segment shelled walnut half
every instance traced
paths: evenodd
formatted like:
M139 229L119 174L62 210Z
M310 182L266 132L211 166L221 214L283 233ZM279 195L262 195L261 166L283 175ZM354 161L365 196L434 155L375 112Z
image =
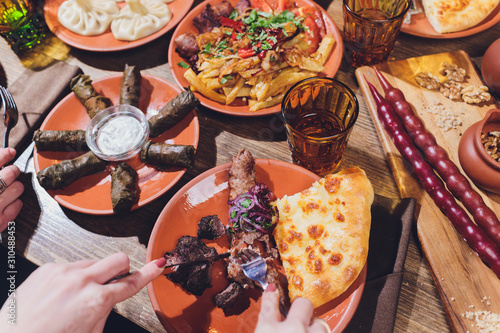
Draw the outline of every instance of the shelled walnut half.
M441 84L439 78L431 73L427 72L421 72L416 75L415 79L418 84L423 87L430 90L435 90L439 89Z
M460 68L455 64L451 64L446 62L441 65L442 66L439 70L439 74L446 76L447 81L449 81L464 82L466 74L466 73L465 69L461 68Z
M472 85L464 87L461 91L462 97L462 98L466 103L471 104L479 104L479 103L488 101L491 99L491 95L488 92L488 88L485 86L479 86Z
M461 92L463 89L463 87L461 83L454 81L446 81L441 84L441 86L439 89L442 94L447 98L454 100L460 100L462 96Z
M494 159L498 162L500 162L500 131L492 131L490 132L482 132L481 135L481 141L487 153Z

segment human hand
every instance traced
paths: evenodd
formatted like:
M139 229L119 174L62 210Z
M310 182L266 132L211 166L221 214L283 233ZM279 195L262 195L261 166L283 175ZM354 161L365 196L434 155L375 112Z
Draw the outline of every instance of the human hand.
M131 275L108 284L103 284L114 276L128 272L130 268L129 259L125 253L117 253L101 260L87 260L64 264L46 264L35 270L15 292L15 297L8 298L0 311L0 332L51 332L55 333L64 332L102 332L107 318L115 304L133 296L151 281L162 273L166 262L164 258L153 261ZM15 302L15 325L9 322L9 316L12 312L10 307L12 298Z
M20 171L18 167L14 165L4 166L8 163L15 157L16 151L12 148L4 148L0 150L0 168L5 166L0 172L0 232L6 229L8 223L16 218L22 207L22 202L19 198L24 191L24 187L22 183L16 179L20 175Z
M311 302L305 298L298 298L293 302L286 319L283 318L279 310L279 293L274 284L270 284L262 296L261 308L256 328L254 333L266 333L270 332L277 333L326 333L331 331L326 322L319 318L313 318L313 313L314 309Z

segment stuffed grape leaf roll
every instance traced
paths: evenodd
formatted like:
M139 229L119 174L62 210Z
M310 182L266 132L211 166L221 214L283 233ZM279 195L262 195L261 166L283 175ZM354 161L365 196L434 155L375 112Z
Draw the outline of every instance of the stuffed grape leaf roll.
M60 131L52 130L36 130L33 135L33 140L38 151L87 151L90 149L87 145L85 136L86 132L85 130L64 130Z
M175 125L194 109L199 103L199 101L191 90L189 89L183 91L165 105L159 112L159 113L151 117L148 121L150 129L150 137L157 137Z
M95 90L92 85L92 81L88 75L79 74L72 79L70 83L70 87L80 101L85 107L91 119L100 111L108 107L112 104L110 99L104 96L98 94Z
M116 214L123 214L129 212L136 201L137 195L137 183L138 175L135 169L125 162L122 162L114 169L111 175L111 198L113 210Z
M54 164L44 169L40 170L37 174L37 178L41 186L47 190L51 190L62 189L77 180L85 176L105 170L108 162L97 157L93 152L90 151L71 160L64 160L59 163Z
M184 145L166 144L161 142L157 143L157 142L148 141L141 149L140 157L143 162L164 167L170 167L172 166L189 168L193 166L194 162L195 148L191 145Z
M120 91L120 95L119 104L125 104L130 105L135 107L139 107L139 103L142 77L139 69L135 66L130 66L126 63L121 82Z

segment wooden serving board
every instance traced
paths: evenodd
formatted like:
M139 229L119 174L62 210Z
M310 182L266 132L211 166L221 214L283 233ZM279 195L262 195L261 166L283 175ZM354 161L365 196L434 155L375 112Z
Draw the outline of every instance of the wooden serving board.
M380 122L377 115L376 106L365 79L372 83L384 97L384 93L372 68L366 66L356 69L356 76L388 159L402 198L415 197L420 205L416 212L418 237L433 274L434 280L452 328L456 332L477 332L475 322L465 317L467 312L485 311L500 314L500 280L478 257L465 242L446 217L437 207L412 174ZM453 63L466 70L467 76L465 84L483 85L483 84L469 56L463 50L419 57L377 65L377 67L393 86L402 90L415 111L424 122L428 130L434 134L439 145L444 148L455 163L462 171L458 158L458 144L462 134L469 126L481 120L487 111L496 107L495 102L491 101L485 105L469 105L462 101L453 101L446 98L438 91L433 91L422 88L415 81L416 74L420 72L430 72L444 80L443 76L439 75L439 69L443 62ZM437 116L426 109L435 105L439 102L443 107L457 115L462 125L450 130L440 127ZM479 189L471 183L482 196L487 205L500 217L500 196Z

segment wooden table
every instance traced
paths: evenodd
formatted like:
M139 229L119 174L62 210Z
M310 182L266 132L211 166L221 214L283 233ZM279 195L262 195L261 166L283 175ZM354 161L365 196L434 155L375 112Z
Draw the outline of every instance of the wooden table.
M230 161L232 156L243 147L248 148L256 158L271 158L291 162L290 155L281 123L277 115L251 118L228 116L200 107L198 113L200 124L200 143L197 151L195 167L190 171L169 191L159 199L124 218L85 215L61 207L34 180L24 195L24 209L16 221L17 252L38 265L50 262L66 262L91 258L102 258L119 251L123 251L130 256L132 269L139 269L144 263L149 235L160 212L175 192L195 176L213 167ZM78 66L94 79L122 72L126 63L139 66L143 72L173 81L167 62L167 52L172 32L148 44L131 50L108 53L93 53L69 47L50 34L41 46L26 54L18 55L11 51L5 41L0 40L0 62L8 84L14 82L25 68L36 69L47 65L54 58ZM406 261L404 278L397 313L395 332L446 332L450 329L425 259L422 254L415 234L413 233ZM360 115L354 128L340 168L358 165L365 170L377 194L398 199L399 193L354 74L354 69L343 61L335 77L350 86L355 92L360 101ZM489 45L500 36L500 24L471 37L447 40L424 39L405 34L401 34L391 55L392 60L456 50L465 50L477 64ZM145 288L134 297L117 305L114 310L152 332L164 331L153 310ZM341 0L334 0L327 10L341 29L342 25ZM23 177L34 176L33 160L28 158L23 171L30 174ZM21 158L29 157L29 152Z

